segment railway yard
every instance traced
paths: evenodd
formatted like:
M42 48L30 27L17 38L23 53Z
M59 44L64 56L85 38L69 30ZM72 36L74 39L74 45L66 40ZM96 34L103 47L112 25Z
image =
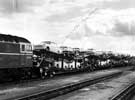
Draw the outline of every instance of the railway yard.
M0 100L135 100L135 0L0 0Z
M60 47L53 46L51 41L46 41L38 45L34 45L33 48L30 42L26 39L21 37L9 35L0 34L0 46L3 48L0 48L0 100L46 100L50 99L55 100L77 100L75 99L84 100L127 100L131 99L134 95L134 91L135 85L134 87L135 71L134 73L135 67L135 57L130 55L122 54L116 54L110 51L106 52L104 51L84 50L79 49L81 48L76 48Z
M114 69L97 71L89 73L80 73L73 75L65 76L63 75L55 77L50 79L42 80L38 80L30 82L18 83L10 85L9 84L5 86L1 86L0 91L0 96L1 100L45 100L49 99L54 100L78 100L76 99L83 100L116 100L118 99L113 99L115 96L119 94L121 90L125 89L131 83L135 77L135 72L130 68L121 68L117 69Z
M129 71L125 71L123 74L117 77L110 79L99 82L93 85L91 85L87 87L85 87L71 93L67 94L63 96L57 97L53 99L50 100L130 100L131 98L131 96L129 97L128 98L129 92L128 95L122 94L120 93L122 92L127 89L130 85L134 83L135 74L134 70L133 72Z

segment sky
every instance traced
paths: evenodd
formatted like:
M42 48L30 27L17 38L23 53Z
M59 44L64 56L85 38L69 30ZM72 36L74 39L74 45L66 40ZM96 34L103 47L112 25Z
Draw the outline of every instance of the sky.
M135 55L135 0L0 0L0 33L4 34L8 34L20 36L24 37L31 41L32 44L37 44L43 41L49 40L57 43L61 45L64 45L72 47L78 47L87 49L88 48L92 48L96 50L109 51L120 53L124 53L128 54Z

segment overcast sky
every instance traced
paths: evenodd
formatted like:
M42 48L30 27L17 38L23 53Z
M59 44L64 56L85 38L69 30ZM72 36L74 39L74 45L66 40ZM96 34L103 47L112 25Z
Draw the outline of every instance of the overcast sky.
M67 45L73 47L89 48L93 48L97 50L110 50L116 52L126 53L135 55L135 0L0 0L0 32L4 34L10 34L24 37L30 40L32 43L36 44L46 40L50 40L62 45Z

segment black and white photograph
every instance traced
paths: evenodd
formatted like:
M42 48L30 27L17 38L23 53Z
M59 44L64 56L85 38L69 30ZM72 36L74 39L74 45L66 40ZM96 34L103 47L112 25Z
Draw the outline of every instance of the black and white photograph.
M0 0L0 100L135 100L135 0Z

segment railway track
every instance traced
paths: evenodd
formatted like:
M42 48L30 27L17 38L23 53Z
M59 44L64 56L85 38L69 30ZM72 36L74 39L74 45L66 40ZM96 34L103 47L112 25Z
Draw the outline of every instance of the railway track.
M109 100L131 100L135 93L135 82L133 82L130 84L125 88L118 93Z
M27 95L20 97L16 98L12 98L14 100L45 100L49 99L65 94L78 89L82 88L86 86L92 85L97 83L111 78L116 77L122 74L122 71L120 71L118 72L112 73L107 75L101 76L93 79L89 79L81 81L75 83L67 84L69 85L64 85L64 86L49 90L44 91L37 93L29 95ZM11 100L11 97L10 99Z

